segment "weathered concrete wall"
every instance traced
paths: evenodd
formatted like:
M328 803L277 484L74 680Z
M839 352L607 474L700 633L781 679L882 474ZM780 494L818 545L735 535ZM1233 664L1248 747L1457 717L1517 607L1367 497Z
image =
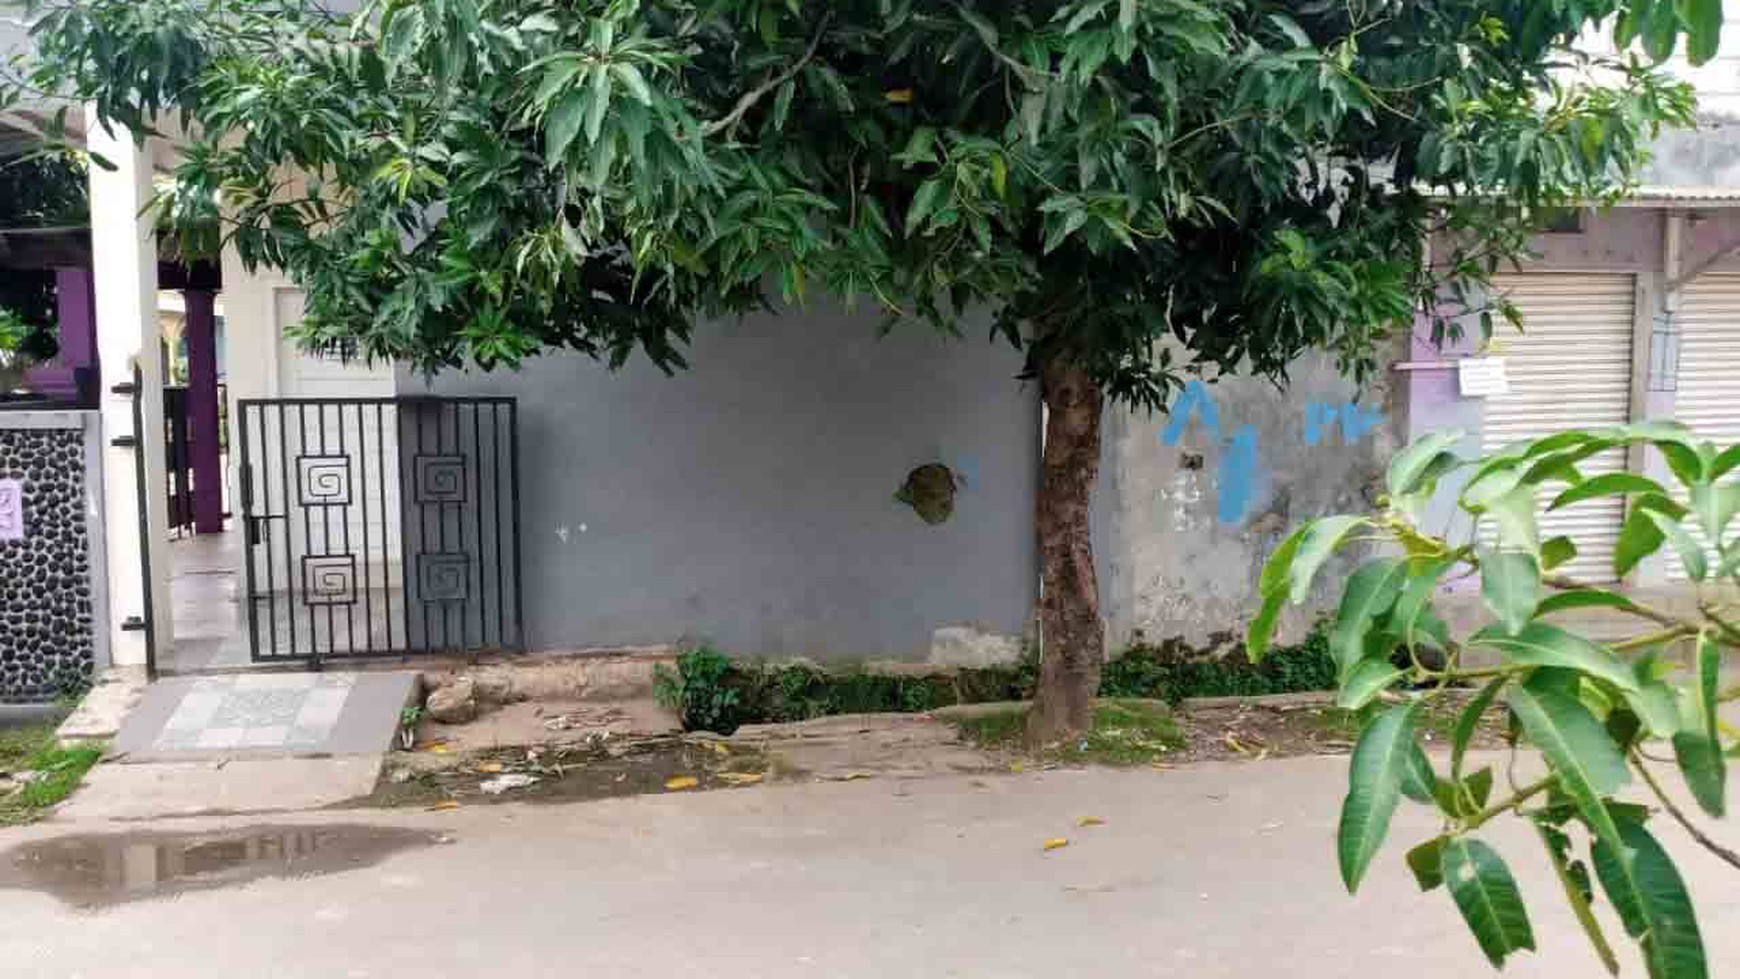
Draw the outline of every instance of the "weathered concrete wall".
M1366 511L1381 491L1383 470L1398 441L1400 419L1389 370L1381 370L1361 391L1325 357L1310 356L1298 362L1286 389L1252 378L1227 379L1175 398L1171 417L1118 409L1108 411L1100 490L1096 503L1097 545L1109 646L1115 653L1138 637L1155 641L1178 638L1196 647L1222 645L1242 631L1256 605L1259 569L1275 546L1304 519L1328 513ZM1320 602L1288 615L1282 632L1295 637L1324 604Z
M967 660L1015 651L1036 600L1036 559L1031 528L1039 433L1036 391L1016 380L1020 358L1006 347L987 347L983 328L966 326L966 339L946 339L912 326L879 338L877 318L814 307L698 327L689 371L667 378L640 358L615 375L581 356L553 356L530 362L520 373L401 378L402 393L514 395L520 399L526 627L532 651L667 643L690 637L709 638L734 655ZM952 519L932 526L894 498L911 469L940 461L964 478Z

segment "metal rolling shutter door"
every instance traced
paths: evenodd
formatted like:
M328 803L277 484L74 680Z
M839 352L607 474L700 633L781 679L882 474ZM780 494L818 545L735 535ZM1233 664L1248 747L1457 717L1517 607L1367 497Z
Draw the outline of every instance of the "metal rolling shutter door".
M1694 429L1699 438L1711 440L1721 449L1740 442L1740 275L1705 275L1682 290L1676 322L1681 335L1676 378L1675 418ZM1686 578L1681 562L1670 546L1662 549L1669 554L1669 576L1676 581ZM1676 480L1668 477L1678 499L1686 496ZM1702 537L1693 520L1688 526L1696 536Z
M1495 277L1495 283L1523 313L1523 331L1499 330L1511 385L1509 394L1486 398L1482 443L1486 451L1567 428L1622 424L1630 419L1634 277L1628 274L1529 274ZM1589 501L1539 516L1541 539L1567 534L1577 545L1578 555L1558 571L1590 581L1613 581L1612 558L1623 516L1623 501L1608 497ZM1618 450L1587 459L1579 468L1586 476L1625 469L1625 454Z

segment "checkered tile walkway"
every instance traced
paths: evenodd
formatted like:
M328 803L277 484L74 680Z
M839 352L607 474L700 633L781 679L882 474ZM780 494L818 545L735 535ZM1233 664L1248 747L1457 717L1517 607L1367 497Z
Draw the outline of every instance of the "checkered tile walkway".
M116 752L135 759L193 755L231 755L370 754L388 751L402 710L414 694L415 673L329 673L269 673L169 678L154 684L122 726L113 747Z

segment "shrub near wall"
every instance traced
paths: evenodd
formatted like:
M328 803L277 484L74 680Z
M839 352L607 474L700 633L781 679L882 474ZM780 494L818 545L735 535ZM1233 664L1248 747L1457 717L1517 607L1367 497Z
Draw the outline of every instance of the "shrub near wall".
M681 714L685 728L730 734L743 724L795 722L825 716L856 713L921 712L950 705L1028 700L1032 697L1037 675L1037 659L1030 657L1006 666L956 669L921 675L887 673L861 668L830 670L810 664L775 665L732 659L704 644L681 655L675 669L659 666L654 689L661 703ZM1334 688L1336 676L1324 632L1316 628L1301 644L1274 650L1260 666L1249 663L1240 650L1209 658L1181 643L1137 644L1106 666L1100 691L1102 697L1159 699L1174 702L1197 696L1257 695Z

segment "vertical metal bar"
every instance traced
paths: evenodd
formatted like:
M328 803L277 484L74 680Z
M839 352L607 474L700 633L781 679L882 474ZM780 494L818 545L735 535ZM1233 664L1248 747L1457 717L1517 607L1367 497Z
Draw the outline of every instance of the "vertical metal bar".
M417 496L418 490L415 484L417 474L413 472L413 502L417 509L418 539L417 560L414 564L414 572L418 577L418 603L425 649L433 647L433 632L431 628L427 597L423 593L420 564L427 546L427 509ZM419 402L413 410L417 431L417 455L424 454L426 447L423 403ZM413 457L413 470L417 461Z
M251 409L259 427L259 446L254 450L261 484L262 506L263 512L257 525L261 528L266 548L267 606L267 630L270 642L269 652L265 654L256 646L253 651L256 660L264 655L277 656L278 643L276 608L277 602L276 587L274 534L276 533L272 518L269 446L269 427L266 407L262 402L243 407L243 435L246 436L248 414ZM244 460L248 459L248 451L244 442Z
M375 652L372 583L372 555L368 525L369 515L367 501L368 492L365 414L364 406L359 403L354 406L358 424L357 489L360 493L362 548L361 557L363 568L365 642L367 651L371 654ZM341 446L342 442L342 420L341 416Z
M382 622L385 628L385 652L394 650L390 565L391 531L392 526L388 518L388 479L384 438L384 416L386 405L378 402L375 406L377 439L376 468L380 500L383 585L383 611Z
M443 604L443 628L448 640L450 650L457 651L466 645L464 606L459 603L450 601ZM456 401L448 404L444 413L450 415L453 423L454 440L452 454L463 459L463 442L460 423L461 403ZM464 553L466 549L466 540L463 505L456 501L451 501L453 511L457 544L455 553ZM459 641L457 646L453 645L448 619L455 617L459 620ZM443 510L443 525L445 530L447 505L444 501Z
M323 505L319 507L322 534L321 555L333 555L332 544L331 516L333 508L329 505ZM335 607L328 596L323 596L323 601L327 627L328 655L336 655ZM324 458L328 453L327 440L326 411L327 405L322 401L314 405L317 418L317 430L319 442L318 454Z
M497 619L497 637L499 645L506 646L505 618L506 614L505 589L502 560L502 508L503 484L500 457L501 438L500 403L493 401L490 405L491 421L492 519L492 535L495 547L495 584Z
M249 408L244 404L240 442L241 464L238 470L240 477L240 503L242 515L245 596L251 659L257 659L259 652L259 635L256 592L255 551L253 536L255 513L251 466L252 460L246 422Z
M304 580L304 605L307 610L311 658L317 665L320 659L318 625L314 607L306 590L307 582ZM306 559L313 552L312 526L310 508L298 498L298 506L302 513L304 532L304 556L301 567L306 568ZM307 454L308 444L307 405L300 402L296 404L299 430L298 456ZM299 463L295 476L299 495L303 487Z
M407 450L404 420L408 405L404 402L394 402L395 424L395 457L398 473L400 492L397 517L400 528L401 558L401 579L405 645L407 653L413 650L411 610L413 592L413 574L410 568L409 515L408 506L412 498L407 491L405 458ZM415 417L415 409L411 408L412 416Z
M347 446L345 412L347 404L340 402L333 406L336 413L338 452L345 460L347 479L347 489L346 500L340 512L340 521L343 551L355 561L357 557L352 550L349 529L352 501L363 485L359 474L352 471L351 457ZM357 586L357 571L353 565L351 581L352 593L350 602L345 605L347 625L347 654L356 656L360 651L355 639L355 613L357 609L355 590ZM324 447L324 407L322 411L323 427L322 438Z
M472 506L474 527L476 534L476 552L474 557L468 558L467 571L469 577L474 567L476 571L476 585L471 593L477 605L479 630L478 637L478 647L488 646L483 572L484 536L482 525L482 486L481 471L482 455L481 432L481 404L475 401L470 404L473 424L473 441L468 469L472 476L473 485Z
M289 461L287 412L285 403L280 401L278 405L279 426L280 478L281 500L283 504L283 524L285 531L285 556L286 578L285 616L288 629L288 657L294 658L300 655L296 639L296 561L292 526L290 489L292 480Z
M136 363L133 370L132 403L135 442L133 447L136 479L136 499L138 511L142 593L143 601L142 617L144 625L147 679L155 679L157 673L154 606L152 590L151 553L152 540L149 523L148 493L156 491L150 484L144 454L146 443L142 403L143 393L141 372Z
M512 525L511 536L514 551L512 565L514 584L514 594L515 618L514 627L516 647L523 651L524 645L523 592L520 485L520 443L517 419L517 400L509 400L508 405L510 430L512 497Z

